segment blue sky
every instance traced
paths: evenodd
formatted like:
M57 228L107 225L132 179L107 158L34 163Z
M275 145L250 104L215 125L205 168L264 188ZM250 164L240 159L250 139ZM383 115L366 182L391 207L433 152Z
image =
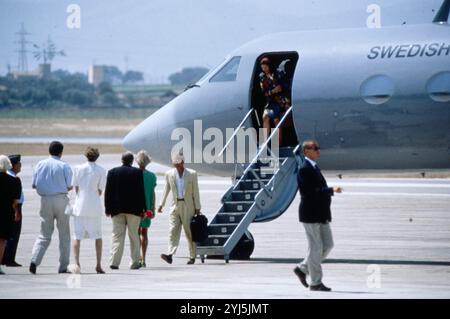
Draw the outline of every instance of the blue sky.
M283 31L351 27L366 27L367 9L368 4L378 4L381 8L381 21L383 26L392 25L424 23L430 23L442 0L339 0L280 0L276 1L260 0L93 0L0 0L0 74L5 74L7 62L16 67L18 58L15 32L19 30L21 21L25 23L25 27L30 34L27 39L32 43L42 44L50 34L57 47L66 51L67 57L54 59L53 69L61 68L73 71L85 72L91 63L116 65L121 69L125 69L125 56L127 56L129 69L142 69L148 82L162 82L169 75L187 66L202 66L211 68L220 63L229 52L248 41L267 33ZM69 29L66 25L68 4L77 3L81 9L81 29ZM37 62L28 54L29 69L37 68Z

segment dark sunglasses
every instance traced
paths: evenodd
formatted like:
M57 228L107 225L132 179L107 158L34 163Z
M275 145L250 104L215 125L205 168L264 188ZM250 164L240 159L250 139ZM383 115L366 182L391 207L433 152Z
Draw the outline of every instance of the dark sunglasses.
M308 148L308 149L316 151L320 150L320 147L316 146L312 147Z

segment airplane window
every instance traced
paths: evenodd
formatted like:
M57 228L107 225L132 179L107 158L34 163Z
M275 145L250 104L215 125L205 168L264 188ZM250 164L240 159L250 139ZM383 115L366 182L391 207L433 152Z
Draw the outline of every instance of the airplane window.
M450 72L441 72L431 77L427 84L427 91L430 96L434 101L441 102L446 102L450 101Z
M363 82L360 88L360 93L362 97L366 102L370 104L379 105L387 102L391 98L394 93L395 89L394 83L391 78L385 75L376 75L369 78Z
M210 82L218 82L235 81L237 76L238 69L240 62L241 57L236 56L238 57L234 57L213 76L210 80Z

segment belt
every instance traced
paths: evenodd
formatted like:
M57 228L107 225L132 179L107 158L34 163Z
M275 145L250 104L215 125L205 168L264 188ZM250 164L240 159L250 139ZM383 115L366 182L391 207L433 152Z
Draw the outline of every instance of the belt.
M177 201L184 201L184 198L177 198Z

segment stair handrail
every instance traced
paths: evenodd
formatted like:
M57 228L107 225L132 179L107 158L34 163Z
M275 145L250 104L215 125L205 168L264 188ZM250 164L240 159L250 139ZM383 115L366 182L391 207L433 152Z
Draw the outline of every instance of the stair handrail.
M266 189L268 193L273 192L275 188L275 183L276 185L278 173L280 170L281 164L280 166L275 172L274 170L274 175L272 179L269 182L269 183L264 186L264 189Z
M234 131L232 135L228 140L225 145L222 149L217 156L218 157L220 157L236 135L243 125L247 119L254 110L253 108L249 110L244 118L240 123L236 129Z
M296 154L298 150L301 146L301 144L299 144L294 148L293 152L294 156Z
M289 108L276 126L272 131L268 139L265 141L260 149L244 171L239 181L240 182L244 177L251 167L257 160L261 154L265 149L275 134L279 129L286 119L291 112L293 107L291 105Z
M296 164L295 169L295 173L297 173L300 165L301 165L301 162L298 161L298 157L300 157L301 161L303 161L303 156L302 158L301 154L297 154L297 152L301 146L301 144L298 144L294 149L292 152L293 153ZM275 174L273 180L272 178L271 182L264 186L267 188L272 184L272 185L270 188L271 193L274 189L276 185L276 182L277 174Z
M297 172L300 166L304 160L304 158L302 154L300 153L297 154L297 153L300 147L301 149L301 144L298 144L294 149L293 151L294 157L296 161L296 172ZM300 158L301 162L298 161L298 157Z

